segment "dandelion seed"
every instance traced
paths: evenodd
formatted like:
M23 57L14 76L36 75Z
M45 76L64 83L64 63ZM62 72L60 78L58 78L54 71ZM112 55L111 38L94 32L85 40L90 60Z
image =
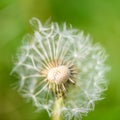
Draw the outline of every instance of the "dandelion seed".
M57 23L52 23L48 25L42 25L40 21L36 18L33 18L30 22L35 29L33 35L29 35L29 36L27 41L25 37L24 43L20 49L20 54L18 58L17 62L13 70L15 72L20 76L20 80L22 84L19 85L19 89L23 94L23 96L27 98L32 99L36 107L41 110L44 109L48 112L49 115L55 114L53 111L53 107L56 99L63 98L62 107L57 104L60 110L56 111L57 115L60 112L65 120L71 120L72 118L77 119L81 119L83 115L94 109L94 102L101 99L101 93L106 89L105 74L109 69L105 64L106 56L105 50L98 44L92 45L91 39L89 35L84 37L84 33L72 28L67 28L65 22L61 28Z

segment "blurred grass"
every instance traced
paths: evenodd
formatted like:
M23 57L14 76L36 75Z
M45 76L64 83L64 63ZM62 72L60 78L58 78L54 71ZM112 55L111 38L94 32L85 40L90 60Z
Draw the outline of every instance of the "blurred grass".
M30 18L34 17L38 17L43 22L51 16L52 20L61 23L65 21L72 24L75 27L81 29L85 31L85 33L90 33L94 40L94 42L99 42L105 47L107 52L109 56L107 63L112 67L111 71L108 75L108 80L110 80L108 89L105 93L105 100L96 103L96 107L94 111L89 113L88 116L83 118L83 120L120 120L120 91L120 63L119 65L120 57L120 10L120 1L118 0L77 0L0 0L0 120L49 120L48 115L44 111L41 113L36 113L34 108L31 103L26 103L15 90L12 89L11 84L15 81L14 77L9 75L13 65L12 57L15 56L16 50L20 46L22 38L26 33L31 31L31 28L28 22Z

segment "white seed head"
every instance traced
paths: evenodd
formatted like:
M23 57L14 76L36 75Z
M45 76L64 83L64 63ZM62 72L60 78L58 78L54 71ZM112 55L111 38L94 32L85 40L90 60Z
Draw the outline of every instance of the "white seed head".
M48 72L47 78L49 82L52 82L57 84L58 85L63 84L69 79L70 75L70 70L65 66L57 66L59 67L51 68Z
M64 101L64 107L60 110L63 116L63 120L70 120L74 117L75 120L78 119L80 120L83 115L88 113L89 111L94 109L94 105L95 101L102 99L102 92L106 89L106 85L105 74L108 70L108 68L105 64L106 58L106 53L104 49L101 45L97 44L92 44L90 36L84 36L83 32L72 28L67 28L66 23L61 27L56 23L52 23L48 25L42 25L40 21L36 18L32 18L30 22L34 28L34 35L26 35L24 42L19 51L21 51L17 55L17 61L15 66L13 70L15 72L19 75L19 90L25 98L32 99L36 107L40 110L44 109L48 112L49 116L51 116L53 108L55 102L55 98L63 97Z

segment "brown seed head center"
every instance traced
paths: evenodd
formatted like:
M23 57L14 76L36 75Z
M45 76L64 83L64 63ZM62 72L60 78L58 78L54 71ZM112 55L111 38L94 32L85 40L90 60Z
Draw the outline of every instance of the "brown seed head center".
M59 67L55 67L49 70L47 77L48 81L52 83L55 83L59 85L66 82L69 78L70 76L70 69L69 71L68 67L64 66L57 66Z

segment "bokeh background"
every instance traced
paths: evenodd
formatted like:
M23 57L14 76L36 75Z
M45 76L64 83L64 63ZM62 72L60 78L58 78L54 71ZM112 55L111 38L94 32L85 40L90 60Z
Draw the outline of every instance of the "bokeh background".
M49 120L48 114L44 111L40 113L35 112L35 109L32 103L26 103L24 99L18 94L16 90L12 89L11 85L16 81L16 77L10 76L10 72L13 66L13 57L15 56L17 48L21 45L21 40L25 34L32 31L32 29L29 24L29 20L33 17L37 17L44 23L47 19L51 17L51 21L57 21L59 24L65 21L69 24L70 23L76 28L84 30L85 34L90 33L93 38L93 42L98 42L102 44L106 49L106 50L109 55L108 59L107 64L111 66L111 70L107 76L109 83L108 89L105 93L105 99L102 101L96 103L95 111L89 113L87 117L83 117L83 120L120 120L120 0L0 0L0 120Z

